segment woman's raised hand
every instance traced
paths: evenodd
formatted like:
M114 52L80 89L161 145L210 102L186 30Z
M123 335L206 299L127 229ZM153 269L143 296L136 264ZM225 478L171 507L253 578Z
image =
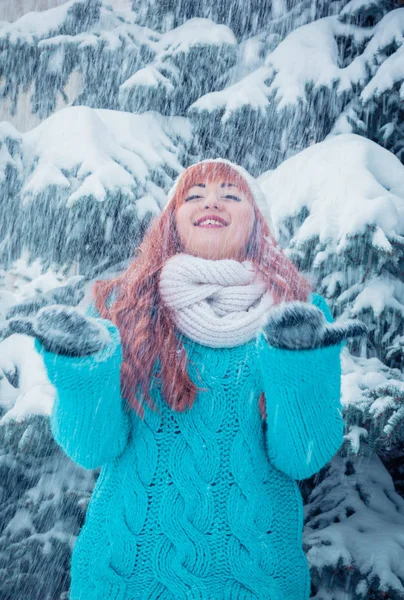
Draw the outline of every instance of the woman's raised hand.
M109 331L99 320L86 316L76 308L55 304L40 309L34 317L16 317L9 320L7 324L11 333L18 333L32 336L38 339L46 351L73 357L84 356L97 352L106 346L111 340Z
M320 309L313 305L305 302L294 301L280 304L272 309L264 329L265 336L272 346L283 349L311 349L338 344L347 338L367 335L369 329L362 321L350 319L340 323L336 322L330 323L326 321L324 314Z

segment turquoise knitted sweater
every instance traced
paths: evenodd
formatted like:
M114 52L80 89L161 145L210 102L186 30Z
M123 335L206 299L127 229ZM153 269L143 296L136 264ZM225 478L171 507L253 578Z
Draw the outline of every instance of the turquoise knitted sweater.
M70 600L248 600L308 600L310 593L310 578L307 560L302 548L303 504L297 481L308 477L325 465L341 447L343 436L340 396L340 351L344 344L310 350L280 350L269 345L263 334L241 346L220 349L208 348L181 336L188 353L190 376L203 391L199 392L191 411L176 413L162 399L158 377L153 377L149 390L161 413L147 410L143 422L120 396L120 366L122 358L119 330L108 320L102 320L113 336L110 345L92 356L73 358L46 352L38 340L34 343L43 356L48 375L57 392L50 423L55 438L70 458L87 469L102 467L72 556ZM334 320L323 297L313 294L312 302L323 310L328 321ZM266 396L266 425L258 408L262 390Z

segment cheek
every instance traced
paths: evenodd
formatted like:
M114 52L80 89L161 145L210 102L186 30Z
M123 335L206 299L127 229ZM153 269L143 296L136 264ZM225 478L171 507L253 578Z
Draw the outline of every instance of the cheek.
M187 210L188 207L184 206L179 209L176 214L176 223L177 231L180 237L185 238L189 237L193 228L192 221L192 215L190 210Z
M176 221L177 229L179 230L183 229L187 222L186 215L186 211L182 208L176 212Z
M233 216L233 222L236 228L241 232L243 232L245 237L249 237L251 233L253 227L254 221L254 211L252 207L248 206L242 206Z

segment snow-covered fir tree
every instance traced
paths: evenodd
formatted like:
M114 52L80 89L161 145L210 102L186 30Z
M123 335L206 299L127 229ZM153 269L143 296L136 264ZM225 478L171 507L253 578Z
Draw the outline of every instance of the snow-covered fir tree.
M0 327L3 339L0 343L0 588L0 597L5 599L28 598L35 600L55 600L68 589L70 555L77 535L83 523L87 505L96 480L96 473L81 469L61 453L51 434L49 422L55 391L49 383L40 358L34 349L33 339L24 335L7 335L7 319L13 315L29 316L47 304L62 303L76 305L84 296L84 277L75 275L65 282L60 274L44 270L38 260L29 265L20 258L4 276L5 286L0 291Z
M32 314L48 303L83 304L92 279L122 268L131 257L152 217L160 211L173 178L192 162L207 157L225 157L244 166L261 181L281 245L329 303L335 317L359 316L371 329L365 346L351 341L343 351L342 401L346 426L345 442L339 454L322 472L300 485L306 502L304 546L312 571L312 599L321 600L404 598L403 444L404 438L404 282L404 6L400 0L202 0L133 0L125 4L95 0L70 0L60 6L7 23L0 14L0 95L4 119L0 124L0 428L0 598L61 599L68 589L69 558L97 473L81 470L62 454L52 440L48 420L54 396L29 338L8 334L7 320L17 314ZM39 124L25 131L17 125L26 102Z

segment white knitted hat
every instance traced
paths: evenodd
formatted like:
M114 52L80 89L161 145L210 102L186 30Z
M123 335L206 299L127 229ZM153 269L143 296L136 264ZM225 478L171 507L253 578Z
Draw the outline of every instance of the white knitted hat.
M206 159L192 165L191 166L207 163L224 163L228 165L238 172L243 178L247 184L250 191L269 228L272 235L276 238L275 232L270 212L269 205L263 192L257 180L250 175L243 167L223 158L217 158L213 159ZM163 211L167 208L174 195L180 178L183 172L178 175L169 191L167 195L167 201L163 209Z

